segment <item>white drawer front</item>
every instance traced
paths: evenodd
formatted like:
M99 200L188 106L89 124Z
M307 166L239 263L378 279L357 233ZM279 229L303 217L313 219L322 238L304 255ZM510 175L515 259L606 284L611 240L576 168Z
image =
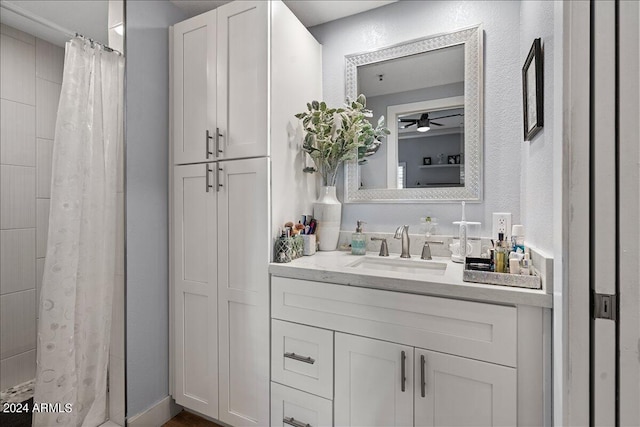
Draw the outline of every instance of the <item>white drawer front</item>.
M316 328L277 320L272 320L272 380L329 399L333 398L333 331Z
M517 346L517 309L512 307L411 294L330 284L272 276L272 318L308 324L323 328L365 336L515 367Z
M333 414L332 401L307 393L272 382L271 385L271 427L282 426L282 427L301 426L308 425L312 427L329 426L333 426Z

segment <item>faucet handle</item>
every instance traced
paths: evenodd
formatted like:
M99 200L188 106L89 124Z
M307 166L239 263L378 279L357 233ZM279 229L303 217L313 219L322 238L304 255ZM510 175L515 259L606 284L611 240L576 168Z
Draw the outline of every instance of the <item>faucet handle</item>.
M429 241L425 241L424 245L422 250L421 259L426 260L432 260L431 249L430 251Z
M387 240L388 239L384 238L371 237L372 242L373 241L381 241L381 245L380 249L379 256L383 257L387 257L389 256Z

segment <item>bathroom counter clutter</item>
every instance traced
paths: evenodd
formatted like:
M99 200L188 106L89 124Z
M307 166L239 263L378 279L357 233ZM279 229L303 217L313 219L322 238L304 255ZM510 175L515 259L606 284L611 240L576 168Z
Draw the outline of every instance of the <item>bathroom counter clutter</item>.
M396 254L386 257L381 257L372 252L364 256L355 256L348 252L334 251L332 252L318 252L315 256L303 257L286 264L272 263L269 267L269 273L275 276L312 281L409 293L506 304L525 305L546 308L552 308L552 294L550 286L551 276L550 268L542 277L542 289L537 290L467 282L463 281L463 264L454 263L449 258L435 257L430 261L422 260L418 257L403 260Z

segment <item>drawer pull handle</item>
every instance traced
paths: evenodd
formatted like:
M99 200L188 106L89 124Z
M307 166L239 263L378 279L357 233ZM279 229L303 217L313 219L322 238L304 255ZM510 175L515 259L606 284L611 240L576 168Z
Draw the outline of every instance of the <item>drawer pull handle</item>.
M310 357L301 356L295 353L286 352L288 353L284 353L284 357L287 358L293 359L299 361L310 364L314 364L316 360Z
M292 417L284 417L283 420L284 423L295 427L311 427L311 425L310 424L301 422L296 420Z
M425 356L421 354L421 397L425 398L426 394L426 390L425 371L425 363L426 365Z
M406 377L405 372L405 366L406 356L405 351L402 351L401 354L401 392L405 392Z

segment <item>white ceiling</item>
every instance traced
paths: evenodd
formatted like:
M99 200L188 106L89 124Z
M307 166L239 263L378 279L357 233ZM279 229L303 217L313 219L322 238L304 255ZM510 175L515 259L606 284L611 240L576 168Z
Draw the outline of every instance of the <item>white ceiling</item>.
M108 0L6 0L2 0L1 3L15 6L30 15L35 15L43 20L48 21L73 33L76 32L105 44L108 44ZM0 11L0 22L13 27L63 47L65 42L69 40L69 36L54 30L2 7Z
M464 81L464 49L463 44L420 54L358 67L358 93L364 93L368 97L383 95L394 93L403 92L455 83ZM382 74L382 81L379 80Z
M359 13L386 5L399 0L379 0L375 1L367 0L285 0L283 1L306 27L310 27ZM192 16L214 9L223 4L228 3L228 1L211 0L169 0L174 4Z

